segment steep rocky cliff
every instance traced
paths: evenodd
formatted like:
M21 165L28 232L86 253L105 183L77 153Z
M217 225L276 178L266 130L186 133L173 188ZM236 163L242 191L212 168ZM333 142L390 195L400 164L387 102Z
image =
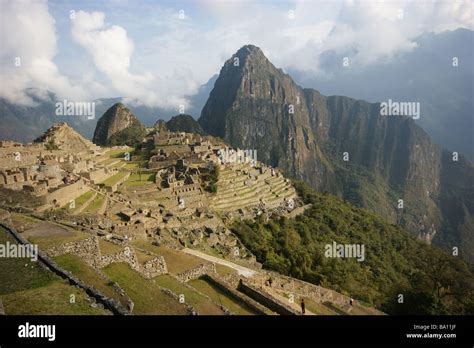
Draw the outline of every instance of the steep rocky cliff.
M98 121L93 138L93 142L98 145L108 146L109 145L134 145L140 142L146 134L146 129L128 108L127 108L121 103L116 103L106 111L102 117Z
M198 121L207 133L221 137L232 145L245 149L257 149L258 159L268 164L280 167L286 175L305 181L318 190L338 195L359 206L369 208L393 223L398 223L428 242L435 242L451 252L453 247L458 247L461 257L474 262L474 188L474 166L461 156L454 162L452 154L442 151L411 118L400 116L380 116L380 104L338 96L327 97L312 89L304 89L294 83L290 76L273 66L258 47L248 45L241 48L224 65Z

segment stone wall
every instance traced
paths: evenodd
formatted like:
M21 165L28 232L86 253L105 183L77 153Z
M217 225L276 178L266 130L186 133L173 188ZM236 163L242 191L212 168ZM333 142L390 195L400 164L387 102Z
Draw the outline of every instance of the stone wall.
M216 272L215 264L213 263L205 263L207 264L202 264L192 269L188 270L187 270L177 275L178 280L182 282L187 282L191 280L196 279L206 274L212 273L215 274Z
M275 312L282 315L299 315L299 313L289 306L279 301L269 294L262 291L251 285L245 282L241 279L237 289L246 295L270 309Z
M126 181L130 177L131 173L129 172L128 171L125 175L113 184L111 185L106 185L105 188L108 192L115 192L117 191L119 186Z
M47 251L48 256L53 257L69 253L76 255L93 267L97 269L100 269L105 267L112 263L124 262L128 264L132 269L136 271L145 278L149 279L159 275L167 273L167 267L164 258L158 255L153 259L149 260L142 265L139 262L133 248L126 246L118 252L111 254L101 255L98 236L93 236L83 240L68 242L52 248Z
M80 179L74 183L60 188L50 193L45 196L45 205L56 205L63 206L69 203L71 200L76 198L87 192L89 189L84 180Z
M252 310L261 315L265 315L270 314L268 310L257 302L251 298L243 295L234 289L224 281L220 279L214 275L209 274L205 274L205 275L201 277L221 290L229 296L235 299L239 302L243 303Z
M321 303L328 302L336 305L340 307L346 307L349 303L350 297L329 289L294 278L289 277L270 271L266 271L246 280L256 287L264 287L269 285L265 284L270 277L272 280L272 289L282 295L290 293L297 297L306 297L317 303ZM374 312L383 315L384 313L373 308L370 309ZM355 299L354 304L360 304Z
M91 181L93 184L97 184L113 174L114 173L106 173L106 172L105 168L98 168L98 169L81 172L80 175Z

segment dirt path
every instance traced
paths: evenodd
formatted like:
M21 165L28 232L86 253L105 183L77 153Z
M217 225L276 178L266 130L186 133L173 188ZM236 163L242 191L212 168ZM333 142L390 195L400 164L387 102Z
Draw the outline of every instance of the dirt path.
M220 258L209 255L199 251L187 248L185 248L180 250L188 254L193 255L214 263L223 265L233 269L237 271L241 275L245 277L251 277L259 272L251 269Z

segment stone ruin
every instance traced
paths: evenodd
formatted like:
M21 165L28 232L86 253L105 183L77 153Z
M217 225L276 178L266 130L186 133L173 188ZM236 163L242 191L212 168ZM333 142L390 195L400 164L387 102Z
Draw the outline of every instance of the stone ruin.
M146 261L142 266L138 261L137 257L132 247L126 246L116 253L103 255L100 250L99 239L96 235L83 240L68 242L47 250L47 256L52 257L59 256L65 254L72 254L78 256L95 269L100 269L105 267L112 263L126 262L132 269L136 271L145 278L150 279L158 275L165 274L167 273L167 268L166 263L163 257L156 255L153 259Z

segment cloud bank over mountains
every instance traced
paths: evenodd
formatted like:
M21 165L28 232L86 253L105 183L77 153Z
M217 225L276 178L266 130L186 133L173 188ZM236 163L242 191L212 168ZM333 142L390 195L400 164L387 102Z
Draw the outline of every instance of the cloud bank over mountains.
M219 70L225 60L240 47L249 43L259 46L276 65L285 69L295 70L314 76L327 76L325 65L328 59L338 59L342 56L348 56L351 69L359 69L368 65L389 60L398 53L410 51L416 47L415 39L424 33L464 28L473 29L472 16L473 2L468 0L450 1L333 1L244 2L232 1L184 1L164 4L145 1L106 1L94 4L35 0L0 0L1 12L0 96L14 103L27 105L33 103L24 89L30 88L53 91L58 97L73 100L88 100L104 97L120 96L139 101L147 106L177 109L182 105L189 107L187 96L195 94L200 86ZM75 56L67 55L70 51L78 52Z

